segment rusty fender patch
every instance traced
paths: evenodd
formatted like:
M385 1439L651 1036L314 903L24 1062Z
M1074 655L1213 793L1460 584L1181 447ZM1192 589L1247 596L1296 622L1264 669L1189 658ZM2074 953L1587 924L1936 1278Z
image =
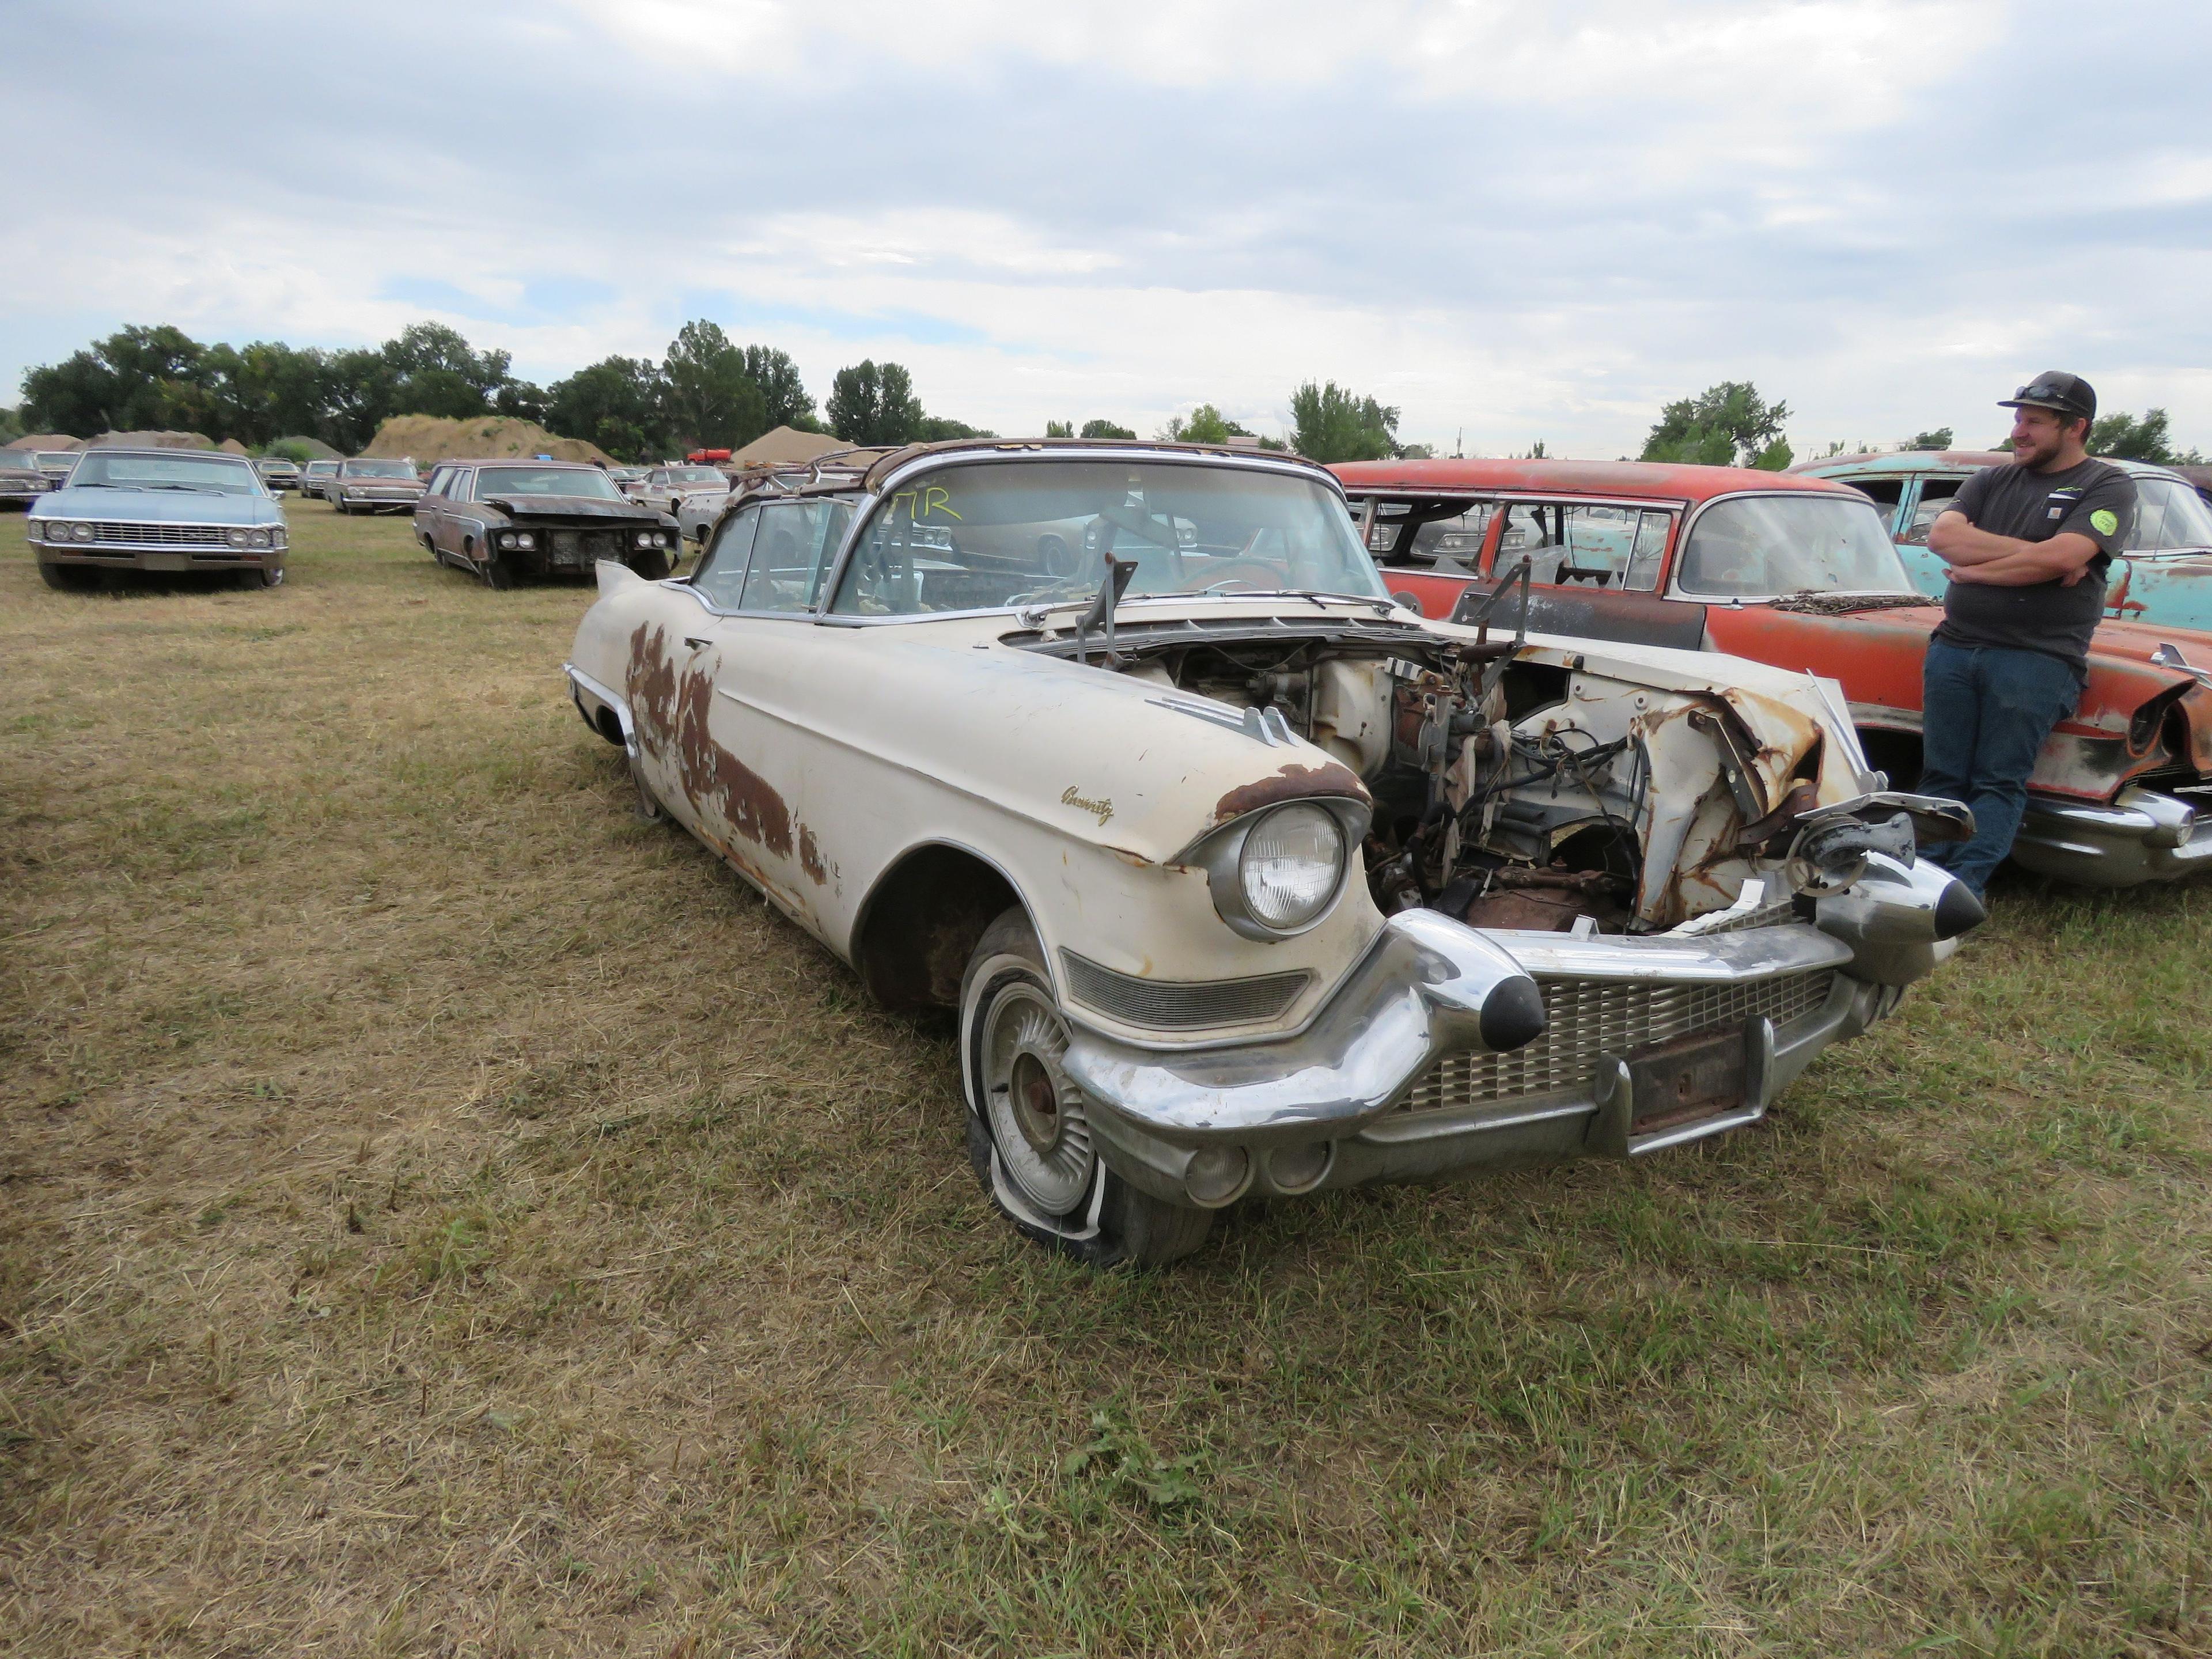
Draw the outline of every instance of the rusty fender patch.
M801 826L799 835L799 855L801 869L817 885L825 884L828 875L827 866L821 854L817 842L810 826Z
M739 836L780 857L790 857L794 842L787 805L768 781L712 740L708 721L714 693L712 675L695 669L679 673L669 659L662 629L643 623L633 635L625 684L641 745L664 764L672 744L674 763L684 795L700 811L715 816Z
M1357 775L1346 767L1333 762L1315 768L1287 763L1277 774L1232 789L1218 800L1211 822L1217 826L1259 809L1288 800L1322 796L1348 797L1365 802L1370 796Z
M739 836L758 843L771 854L788 858L793 848L792 825L786 803L766 781L711 739L708 719L714 690L710 674L694 672L683 674L678 732L678 756L689 797L703 808L715 810Z
M653 748L657 758L661 743L674 724L678 676L663 647L662 630L650 623L641 623L631 637L625 680L625 691L640 741Z

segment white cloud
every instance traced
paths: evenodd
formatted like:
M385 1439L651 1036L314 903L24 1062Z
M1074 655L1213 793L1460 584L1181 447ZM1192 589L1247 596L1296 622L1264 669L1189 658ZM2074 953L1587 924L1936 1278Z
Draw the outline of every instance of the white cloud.
M1146 430L1202 399L1256 427L1276 423L1297 380L1331 377L1401 405L1411 439L1607 455L1632 449L1663 400L1746 374L1793 405L1807 438L1896 436L1946 422L1970 431L2018 375L2063 362L2100 380L2108 405L2169 404L2184 441L2212 442L2211 322L2203 320L2212 152L2194 118L2208 67L2179 0L2092 15L1979 0L1413 4L1195 3L793 7L776 0L580 0L438 9L414 1L283 15L243 3L194 13L28 0L50 52L103 65L100 86L33 76L0 111L0 139L30 156L67 155L70 183L19 215L0 251L11 310L0 367L8 379L125 321L172 321L203 337L356 344L434 314L546 380L612 351L656 356L688 314L792 350L816 392L862 355L907 362L931 409L1007 431L1104 415ZM255 99L218 106L175 98L249 33L265 77ZM2063 119L2020 118L2021 88L2124 77L2130 95Z

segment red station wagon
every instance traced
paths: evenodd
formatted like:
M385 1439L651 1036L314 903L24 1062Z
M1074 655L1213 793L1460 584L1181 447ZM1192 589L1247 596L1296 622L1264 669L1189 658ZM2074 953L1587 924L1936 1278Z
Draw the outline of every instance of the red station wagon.
M1454 459L1349 463L1335 466L1389 588L1431 617L1469 622L1498 585L1527 583L1529 632L1732 653L1840 682L1871 763L1907 788L1919 775L1923 658L1942 609L1915 591L1878 514L1861 493L1826 480L1726 467L1541 460ZM2024 868L2090 886L2127 886L2212 869L2212 636L2110 622L2099 626L2081 706L2050 738L2030 781L2030 805L2013 857ZM1490 619L1510 629L1521 622L1520 595L1500 595Z

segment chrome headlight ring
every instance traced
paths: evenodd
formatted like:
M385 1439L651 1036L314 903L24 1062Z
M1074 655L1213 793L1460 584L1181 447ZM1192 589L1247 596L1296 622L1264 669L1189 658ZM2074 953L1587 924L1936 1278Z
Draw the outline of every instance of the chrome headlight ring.
M1216 911L1235 933L1257 942L1273 942L1298 936L1320 925L1341 899L1372 812L1367 803L1344 797L1300 797L1252 811L1206 834L1176 861L1204 868ZM1283 848L1269 848L1267 830L1291 832L1284 840L1308 839L1318 850L1327 843L1314 837L1317 817L1335 831L1330 873L1322 886L1322 896L1310 907L1271 921L1254 903L1251 895L1258 861L1263 857L1281 858Z

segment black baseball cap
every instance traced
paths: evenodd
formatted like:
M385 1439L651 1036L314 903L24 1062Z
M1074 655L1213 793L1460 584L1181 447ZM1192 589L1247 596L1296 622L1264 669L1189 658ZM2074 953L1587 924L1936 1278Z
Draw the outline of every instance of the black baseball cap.
M2019 390L2012 399L2000 400L2000 407L2031 406L2050 409L2069 418L2095 419L2096 396L2089 383L2078 375L2057 370L2042 372Z

